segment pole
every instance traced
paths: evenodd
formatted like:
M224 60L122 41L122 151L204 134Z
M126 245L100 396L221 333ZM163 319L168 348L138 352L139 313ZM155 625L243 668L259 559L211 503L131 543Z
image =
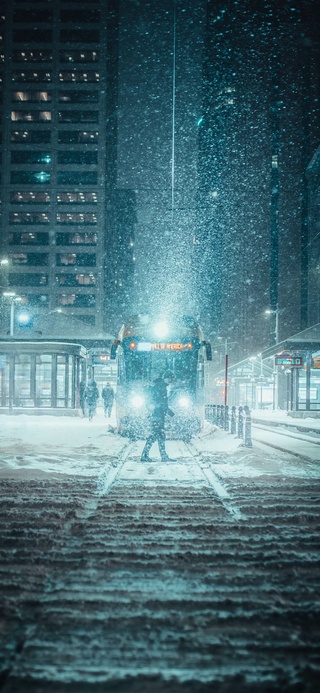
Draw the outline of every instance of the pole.
M15 308L14 303L14 298L11 299L10 312L10 333L9 331L10 336L13 336L14 330L14 312Z
M275 334L276 344L278 344L279 340L279 311L278 304L275 310Z
M172 136L171 151L172 156L171 167L171 201L172 223L173 219L175 204L175 115L176 93L176 4L175 0L173 0L173 52L172 75Z
M225 378L224 397L224 406L228 405L227 404L227 398L228 380L228 354L226 354L225 359Z
M277 410L279 406L279 367L276 367L276 372L275 393L275 409ZM279 342L279 308L277 303L275 311L275 341L277 345Z

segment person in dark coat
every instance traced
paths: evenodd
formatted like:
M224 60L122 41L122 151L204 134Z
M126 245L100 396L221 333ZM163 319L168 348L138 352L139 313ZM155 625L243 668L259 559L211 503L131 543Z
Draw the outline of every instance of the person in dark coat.
M86 404L87 402L89 420L92 419L96 411L97 402L99 398L99 391L96 383L93 379L89 380L84 393Z
M110 418L112 410L114 399L114 391L110 383L111 382L107 382L105 386L103 388L101 394L104 404L104 415L109 417Z
M85 416L85 391L86 385L84 380L81 380L80 384L79 385L79 400L80 406L82 413L83 416Z
M167 370L160 377L156 379L151 389L150 404L150 411L149 418L151 426L151 432L146 441L141 457L141 461L146 462L152 461L149 454L152 444L157 441L162 461L172 461L166 452L165 445L165 415L174 416L174 412L168 407L167 387L174 380L174 376L172 372Z

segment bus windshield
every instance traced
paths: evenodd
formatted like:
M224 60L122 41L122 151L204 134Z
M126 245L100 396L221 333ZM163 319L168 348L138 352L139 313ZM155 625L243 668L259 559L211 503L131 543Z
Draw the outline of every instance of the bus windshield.
M125 366L126 382L137 381L137 380L151 383L167 369L172 370L177 384L192 386L195 385L197 368L197 350L195 349L191 352L176 353L152 352L134 352L126 353L125 358Z

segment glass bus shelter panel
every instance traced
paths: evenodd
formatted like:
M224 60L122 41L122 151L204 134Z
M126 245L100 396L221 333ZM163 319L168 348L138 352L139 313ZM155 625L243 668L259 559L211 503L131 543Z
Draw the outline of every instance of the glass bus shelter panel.
M15 357L15 366L14 381L15 385L13 406L18 407L34 407L34 392L32 392L32 380L31 376L32 368L32 356L24 353L23 355Z
M9 375L10 371L9 366L9 358L5 355L1 355L0 358L1 359L0 366L0 397L1 407L5 407L9 406Z
M57 407L66 407L66 392L68 381L66 377L67 373L67 356L57 356Z
M86 373L86 361L82 354L66 353L62 354L41 352L35 353L21 350L11 353L0 353L0 407L9 409L16 408L63 408L74 409L77 405L80 376Z
M320 409L320 379L316 370L311 370L310 395L310 410L316 410L316 411ZM306 410L307 382L306 372L300 369L299 368L297 377L298 383L298 404L297 409L301 411L302 410Z
M44 354L36 357L36 395L35 402L37 407L52 407L51 403L52 363L52 355L48 354Z
M75 398L74 393L75 395L76 379L76 360L74 356L68 356L69 363L68 374L67 387L67 391L66 406L74 408L75 404Z

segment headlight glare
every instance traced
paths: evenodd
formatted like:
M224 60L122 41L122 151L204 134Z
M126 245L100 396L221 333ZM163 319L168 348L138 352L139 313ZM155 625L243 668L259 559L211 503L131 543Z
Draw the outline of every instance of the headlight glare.
M178 401L178 405L181 407L186 408L191 406L191 402L189 398L185 396L181 396Z
M145 402L144 398L140 395L133 395L131 399L131 403L134 408L141 408L145 403Z

